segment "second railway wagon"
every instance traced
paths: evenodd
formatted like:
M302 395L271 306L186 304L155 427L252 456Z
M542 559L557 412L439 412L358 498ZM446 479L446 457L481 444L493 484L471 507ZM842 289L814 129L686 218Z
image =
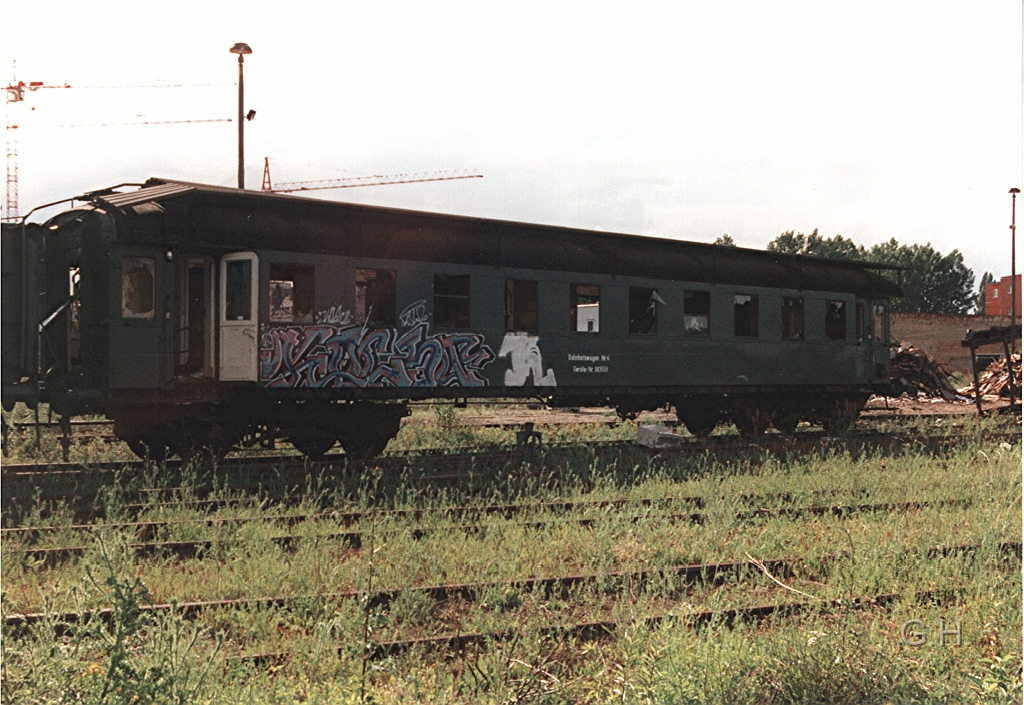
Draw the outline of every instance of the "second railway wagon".
M732 421L747 435L772 427L790 433L801 419L840 428L854 419L872 390L889 388L888 301L901 292L882 266L664 239L314 200L152 178L137 188L116 187L83 195L68 209L41 225L5 226L3 233L3 404L48 402L60 415L105 414L133 451L154 457L286 439L314 458L340 442L348 454L364 457L380 453L397 431L411 399L534 398L556 406L610 405L624 418L670 404L691 433L706 435L721 421Z

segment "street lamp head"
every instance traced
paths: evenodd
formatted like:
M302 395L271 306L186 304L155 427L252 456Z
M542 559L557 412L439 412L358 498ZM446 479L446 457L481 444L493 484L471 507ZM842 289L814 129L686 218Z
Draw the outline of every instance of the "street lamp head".
M245 55L251 54L252 50L247 44L242 42L239 42L229 49L229 52L240 56Z
M1015 194L1020 193L1020 189L1015 187L1013 188L1011 188L1008 193L1013 194Z

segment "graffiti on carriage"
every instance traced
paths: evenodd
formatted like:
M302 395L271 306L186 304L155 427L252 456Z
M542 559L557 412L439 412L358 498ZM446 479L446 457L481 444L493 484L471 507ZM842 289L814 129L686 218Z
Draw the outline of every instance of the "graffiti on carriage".
M323 324L328 325L344 326L352 324L352 312L340 306L333 306L328 309L317 313L315 322L319 325Z
M428 316L426 312L426 301L421 299L406 307L398 316L399 322L403 328L428 323Z
M332 326L264 327L260 337L260 379L269 387L427 387L448 386L475 387L489 384L482 369L495 358L493 350L485 344L484 336L474 333L442 333L430 335L426 324L420 324L400 334L393 328L336 327Z
M529 335L523 332L510 332L505 335L499 353L499 357L510 357L512 368L505 371L505 386L524 386L528 377L532 376L534 386L557 386L554 370L550 367L545 374L543 365L542 354L538 346L539 337Z

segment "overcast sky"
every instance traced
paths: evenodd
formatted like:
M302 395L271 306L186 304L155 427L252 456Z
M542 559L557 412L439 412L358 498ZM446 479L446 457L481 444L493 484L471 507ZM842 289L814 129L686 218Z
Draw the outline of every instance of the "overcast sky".
M4 70L17 60L17 79L77 87L27 92L25 102L6 107L18 127L20 210L101 187L158 176L230 186L236 184L236 124L120 125L131 122L235 117L237 62L227 49L242 40L254 49L245 62L246 108L258 111L246 128L246 187L259 189L266 155L275 182L446 169L477 169L484 179L317 192L321 198L703 241L728 233L742 246L761 248L784 230L841 234L867 246L890 238L961 251L975 273L1009 274L1010 189L1022 181L1022 3L716 3L656 4L226 3L47 3L5 0L2 5ZM114 87L157 83L223 84L159 89Z

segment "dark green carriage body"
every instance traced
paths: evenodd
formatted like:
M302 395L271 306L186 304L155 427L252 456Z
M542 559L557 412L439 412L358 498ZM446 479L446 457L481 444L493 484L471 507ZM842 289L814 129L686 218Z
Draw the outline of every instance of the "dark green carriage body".
M824 395L861 395L889 384L889 360L886 304L900 289L874 265L618 234L321 201L153 179L135 192L102 191L83 197L87 204L57 216L27 239L14 227L4 230L4 398L27 400L33 387L69 413L100 412L123 417L147 405L168 416L173 408L266 409L282 404L403 400L430 398L531 397L558 404L603 403L634 411L688 400L727 416L732 398L766 408L810 406ZM756 335L737 335L737 296L756 297ZM511 282L525 282L531 314L522 330L510 313ZM374 316L363 279L382 274L393 288ZM799 331L784 333L784 307L799 301ZM697 335L688 296L703 302ZM15 274L10 258L36 274ZM7 290L28 292L33 306ZM649 311L637 306L638 296L649 297ZM240 300L252 308L234 316ZM77 268L77 290L67 283ZM595 294L574 299L574 290Z

